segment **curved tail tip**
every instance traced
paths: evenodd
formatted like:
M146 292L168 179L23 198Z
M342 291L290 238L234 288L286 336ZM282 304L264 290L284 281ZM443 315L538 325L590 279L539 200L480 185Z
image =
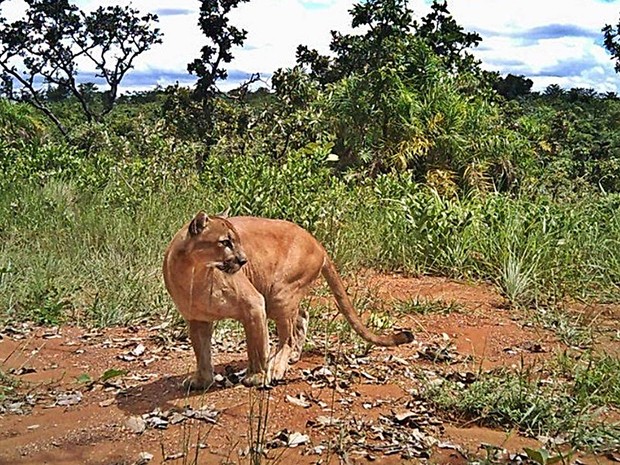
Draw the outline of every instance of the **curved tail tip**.
M414 334L410 331L403 331L396 334L396 345L399 345L408 343L413 342L415 338Z

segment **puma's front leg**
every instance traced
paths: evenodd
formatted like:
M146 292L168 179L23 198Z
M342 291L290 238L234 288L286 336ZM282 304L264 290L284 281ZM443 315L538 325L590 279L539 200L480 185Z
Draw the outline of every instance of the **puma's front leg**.
M196 372L184 381L183 385L186 389L195 390L207 390L213 383L214 378L211 354L211 342L213 331L214 322L209 322L189 320L189 334L192 346L195 354L197 367Z
M261 295L260 304L249 306L245 314L242 322L244 327L247 343L248 363L248 367L246 376L243 380L243 384L247 386L265 386L269 384L270 380L267 371L267 359L269 347L269 342L268 331L264 301Z

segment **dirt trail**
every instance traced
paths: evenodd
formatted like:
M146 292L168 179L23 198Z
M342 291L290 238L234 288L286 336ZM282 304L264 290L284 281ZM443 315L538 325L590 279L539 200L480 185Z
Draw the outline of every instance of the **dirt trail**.
M394 317L400 326L412 328L418 337L414 344L393 349L373 348L368 356L353 356L350 345L342 345L332 338L326 349L324 335L314 334L315 346L287 373L286 382L269 390L248 389L236 383L235 374L245 366L244 344L235 332L220 332L214 354L216 372L222 375L219 385L203 394L186 394L179 386L194 364L188 341L173 338L175 330L145 324L137 327L96 330L66 326L59 329L18 327L4 333L0 343L1 371L13 370L19 382L16 399L4 399L0 416L0 464L92 464L111 465L149 463L183 464L196 463L249 463L249 446L254 442L259 418L266 418L264 463L328 464L342 462L395 464L429 462L463 464L471 457L484 456L483 443L501 447L511 453L522 452L524 447L540 447L535 439L522 437L517 433L480 428L466 421L439 419L429 407L416 401L412 394L418 386L411 372L434 369L438 364L419 355L434 344L452 345L458 357L450 361L452 370L465 372L523 363L534 364L562 347L552 333L533 328L522 315L506 309L501 297L490 287L469 285L438 278L414 278L367 274L354 286L373 289L383 301L414 299L439 301L455 307L449 314L407 315ZM583 463L607 463L604 457L582 458ZM97 381L106 371L110 379ZM108 369L127 371L122 376Z

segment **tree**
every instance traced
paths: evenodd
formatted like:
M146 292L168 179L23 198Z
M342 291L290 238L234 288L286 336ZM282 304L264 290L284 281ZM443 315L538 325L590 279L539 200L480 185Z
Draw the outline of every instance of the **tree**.
M524 96L529 94L533 85L533 81L522 75L518 76L509 73L505 78L499 78L494 82L493 87L498 93L507 99L513 99Z
M610 25L606 25L601 29L604 34L604 43L605 47L610 54L612 60L616 60L615 67L615 71L620 74L620 19L618 24L614 26Z
M459 25L451 15L448 9L447 1L434 1L431 6L431 12L423 18L420 23L413 24L417 35L426 41L434 52L444 60L449 70L453 72L468 72L477 68L479 63L467 50L478 45L482 39L476 32L465 32L463 27Z
M566 94L567 100L570 102L589 102L598 98L599 98L599 94L595 90L591 88L586 88L574 87L569 90Z
M560 85L556 84L549 84L545 89L543 93L544 96L552 99L556 99L561 97L565 95L566 92L562 89Z
M201 49L201 56L188 64L188 71L198 77L195 92L198 97L208 99L219 93L215 82L227 79L227 71L221 65L232 62L233 57L231 50L233 46L242 46L247 36L247 31L229 24L228 16L232 9L237 7L239 3L250 0L201 0L199 24L202 31L210 42Z
M289 103L283 107L293 109L291 115L273 120L301 121L312 109L317 116L316 134L333 143L332 152L339 156L339 167L363 167L371 174L396 170L410 170L418 180L426 182L441 192L454 193L459 185L468 189L489 189L492 184L499 189L513 189L518 157L530 156L527 141L505 123L490 86L499 75L482 72L477 61L466 51L481 41L477 34L465 32L450 15L446 2L436 1L427 17L416 23L407 0L363 0L350 9L353 34L332 33L331 56L325 56L304 46L297 48L297 66L291 70L279 70L273 77L277 101Z
M66 92L76 99L88 121L101 121L112 109L118 97L120 83L133 65L135 58L156 44L161 43L161 32L152 26L158 20L155 14L140 15L138 11L129 7L113 6L101 7L90 13L85 13L67 0L25 0L27 8L24 18L11 23L0 16L0 78L2 82L1 92L8 98L29 103L48 116L63 134L67 136L67 130L53 112L46 100L46 94L51 85L58 89L56 93ZM78 75L78 61L87 63L95 69L95 76L107 86L102 101L97 104L83 92L92 88L80 85Z
M412 39L411 28L413 21L412 11L407 5L407 0L369 0L354 5L350 12L352 18L351 23L353 28L365 30L364 34L342 34L336 31L331 31L332 39L330 45L334 58L321 55L315 50L310 50L307 46L301 45L297 48L297 61L299 65L308 69L311 76L323 84L334 82L356 73L363 74L372 69L377 69L395 61L407 48L408 41Z
M222 94L217 87L217 82L227 78L227 72L223 65L231 62L233 58L231 50L233 46L242 46L247 36L247 31L238 28L230 24L228 14L241 3L250 0L201 0L199 27L210 42L201 49L201 56L188 64L188 71L198 77L195 89L193 93L193 99L201 104L201 123L197 128L205 144L208 156L216 142L215 131L215 99ZM196 165L199 172L203 170L204 154L197 154ZM257 74L252 76L251 80L257 80L261 77Z
M479 45L481 38L476 32L465 32L450 14L446 1L434 1L431 7L431 12L419 22L413 21L413 12L408 6L408 0L368 0L354 5L350 11L352 28L366 31L361 34L342 34L336 31L331 31L332 39L329 47L335 56L331 58L323 55L301 44L297 49L297 63L307 68L310 75L323 84L333 82L356 73L363 73L402 61L401 56L410 53L416 46L416 41L422 39L442 59L448 71L455 73L479 71L478 62L466 49ZM403 70L405 74L414 75L420 71L410 67Z

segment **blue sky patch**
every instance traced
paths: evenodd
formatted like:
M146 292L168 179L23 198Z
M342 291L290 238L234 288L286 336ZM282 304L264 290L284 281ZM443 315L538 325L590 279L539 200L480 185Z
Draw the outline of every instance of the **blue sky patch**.
M320 10L328 8L330 6L330 2L322 1L304 0L300 0L300 2L305 9L312 10Z
M193 13L193 10L180 8L161 8L154 11L158 16L179 16L191 14Z
M481 35L489 37L508 37L521 40L525 42L532 43L547 39L555 39L567 37L580 37L593 39L597 39L601 37L601 32L588 29L572 24L551 24L540 26L513 32L508 32L484 29L477 30Z
M602 34L598 31L593 31L576 25L568 24L550 24L548 25L536 27L528 30L523 33L530 39L537 40L561 38L566 37L580 37L596 39Z
M598 64L590 57L585 58L578 58L561 61L557 64L542 68L541 71L529 73L530 76L544 76L569 77L579 75L583 72L593 68Z
M196 82L196 77L185 72L178 72L167 70L154 69L146 71L133 71L128 73L123 81L123 86L134 87L141 87L155 84L159 81L164 81L167 83L179 82L179 84L188 85L192 84Z

